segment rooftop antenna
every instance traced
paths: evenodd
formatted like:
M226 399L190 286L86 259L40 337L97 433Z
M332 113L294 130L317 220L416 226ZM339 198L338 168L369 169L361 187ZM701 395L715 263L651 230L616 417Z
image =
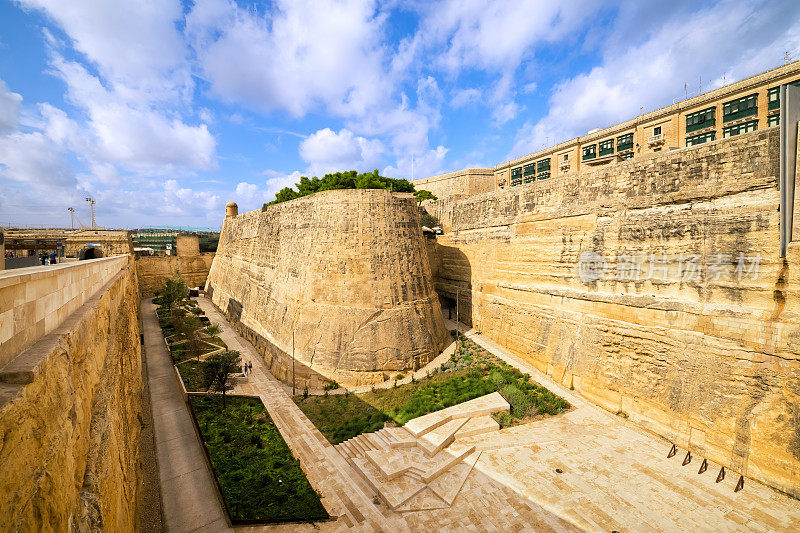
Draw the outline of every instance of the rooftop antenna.
M85 200L90 203L91 219L91 228L95 230L96 224L95 226L94 206L96 202L93 198L89 197L86 197Z
M71 207L68 207L68 211L70 212L71 216L71 229L75 230L74 229L74 217L75 209Z
M789 50L788 49L785 51L784 60L784 64L787 65L791 62L791 55Z

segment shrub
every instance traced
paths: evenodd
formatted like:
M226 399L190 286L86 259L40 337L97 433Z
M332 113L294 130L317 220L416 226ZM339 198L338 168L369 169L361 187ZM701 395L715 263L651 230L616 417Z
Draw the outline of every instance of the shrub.
M499 423L501 429L507 427L511 426L513 422L513 418L509 411L500 411L502 412L497 412L492 415L495 420Z
M514 385L509 384L502 387L500 391L503 396L509 403L511 407L511 412L515 417L520 418L526 416L531 407L531 405L527 395Z
M327 392L327 391L334 390L340 388L340 385L335 380L333 381L325 384L323 388L323 390Z
M205 361L205 368L206 378L211 385L209 390L214 390L222 393L223 409L226 404L226 392L228 388L230 375L238 371L241 366L240 354L236 351L227 351L209 356Z

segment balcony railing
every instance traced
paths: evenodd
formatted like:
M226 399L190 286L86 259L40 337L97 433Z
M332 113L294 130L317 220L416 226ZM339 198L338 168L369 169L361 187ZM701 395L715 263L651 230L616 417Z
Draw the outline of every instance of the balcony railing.
M563 161L559 162L559 169L569 168L570 166L570 161L568 160Z
M662 143L665 141L665 135L664 133L660 133L649 137L647 138L648 145L653 145L657 144Z

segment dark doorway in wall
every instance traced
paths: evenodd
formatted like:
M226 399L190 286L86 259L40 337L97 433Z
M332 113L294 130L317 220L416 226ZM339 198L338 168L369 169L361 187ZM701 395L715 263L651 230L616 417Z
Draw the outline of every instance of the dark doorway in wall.
M82 249L79 255L79 260L83 260L94 259L103 257L103 253L101 248L97 247L87 247Z
M439 297L443 315L445 319L456 320L456 299L446 296L440 294Z

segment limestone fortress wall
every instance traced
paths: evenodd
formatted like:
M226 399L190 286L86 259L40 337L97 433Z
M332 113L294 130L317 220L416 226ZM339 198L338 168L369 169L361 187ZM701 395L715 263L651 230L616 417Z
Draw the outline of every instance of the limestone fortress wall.
M383 380L385 372L420 367L437 355L443 346L446 333L437 294L434 289L418 208L412 195L379 190L331 190L254 211L226 217L206 286L212 300L264 355L272 373L290 384L293 333L296 358L295 372L298 387L317 386L331 379L344 383L366 383Z
M4 304L15 305L14 310L0 314L0 332L7 326L23 327L27 344L16 344L18 351L8 364L0 358L0 510L4 531L136 531L142 479L139 450L142 421L142 360L138 322L139 295L133 258L128 255L2 272L0 276L0 312ZM80 295L77 305L71 303Z
M793 243L786 261L779 258L778 128L774 128L672 152L461 199L445 198L426 204L452 232L441 236L431 255L437 290L450 307L458 294L461 319L598 405L619 414L693 452L800 498L800 250Z

